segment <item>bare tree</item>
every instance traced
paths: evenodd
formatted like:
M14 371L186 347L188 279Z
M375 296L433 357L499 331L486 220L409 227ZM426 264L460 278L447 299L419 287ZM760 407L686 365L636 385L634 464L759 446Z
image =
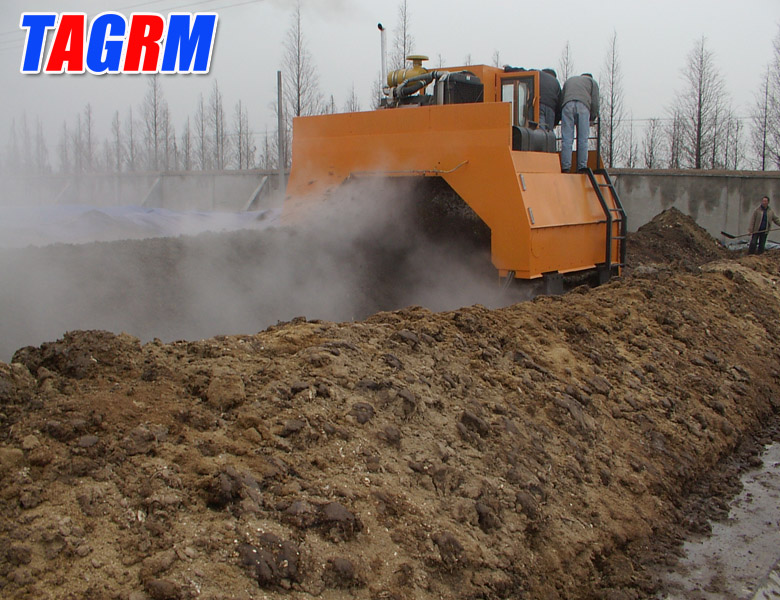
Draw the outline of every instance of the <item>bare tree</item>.
M767 160L769 152L770 134L770 114L772 102L770 95L772 89L771 76L771 68L768 67L765 72L760 89L756 97L754 106L751 115L752 126L751 139L754 151L758 159L758 168L761 170L767 170Z
M684 89L678 93L675 102L675 109L679 111L681 120L682 150L682 165L692 168L699 169L706 167L709 150L717 146L718 128L725 97L725 92L722 78L715 67L713 53L706 47L706 38L702 37L696 44L688 56L687 64L683 74L686 85Z
M208 121L211 127L212 155L212 163L215 169L225 169L230 150L230 140L226 130L224 104L221 93L218 86L218 82L215 79L209 102L209 108Z
M344 106L344 112L359 112L361 109L360 103L355 90L354 84L353 84Z
M33 174L40 175L52 171L49 162L48 150L40 118L36 116L34 133L29 128L26 113L23 113L18 123L16 118L12 118L4 155L0 157L0 170L16 175L23 174Z
M744 159L745 151L744 153L743 132L743 124L741 119L737 118L734 121L732 150L733 169L738 170L742 168L741 163Z
M729 168L733 160L732 151L734 148L734 131L740 129L734 125L738 120L733 108L727 104L725 98L715 107L714 116L714 124L711 145L711 154L709 168L714 169Z
M126 162L128 171L133 172L138 168L138 152L135 128L135 120L133 116L132 105L128 112L128 117L125 122L126 150Z
M634 124L633 119L629 115L629 125L626 142L626 166L630 168L635 168L638 160L639 152L638 144L634 135Z
M624 146L622 135L622 126L624 118L623 103L624 95L622 81L622 74L618 55L617 42L617 33L613 31L613 35L610 40L599 84L601 101L600 110L602 153L606 164L609 168L614 167L620 160L623 154Z
M83 133L81 151L82 149L84 170L91 171L95 170L95 142L93 132L94 127L93 118L93 111L90 103L87 103L84 110Z
M192 135L189 115L186 120L184 128L181 135L181 139L180 143L182 160L182 167L185 171L189 171L193 169L193 156Z
M111 157L111 166L114 172L118 173L122 171L123 153L123 147L121 123L118 109L114 114L111 127L112 141L108 148L111 152L106 154Z
M59 140L57 146L59 168L59 172L67 174L72 172L72 156L70 150L70 136L66 121L63 122Z
M298 0L294 9L292 22L284 46L285 50L283 58L283 90L285 115L289 126L293 117L314 115L320 113L322 100L319 90L318 76L310 53L307 48L302 26L301 2Z
M331 94L327 103L323 106L322 110L322 114L334 114L337 112L335 100L335 97Z
M49 162L48 150L42 124L40 118L36 118L36 130L34 150L34 161L36 173L42 175L50 172L51 168Z
M770 147L770 153L776 168L780 170L780 26L773 43L773 59L771 65L771 83L772 87L771 100L771 111L770 138L771 142Z
M23 113L20 121L21 154L21 170L25 173L30 173L34 172L33 152L32 143L32 137L29 127L26 113Z
M407 0L401 0L398 9L398 24L395 33L393 48L391 55L390 64L391 70L398 69L404 69L407 65L407 56L413 53L414 39L411 33L410 20L410 13Z
M160 123L161 125L161 145L163 153L162 167L167 171L171 169L178 170L178 149L176 141L175 128L171 122L170 110L166 101L162 107Z
M4 165L5 169L8 173L18 173L21 168L21 163L19 145L16 129L16 119L12 119L6 148Z
M740 169L740 164L744 157L744 150L742 137L743 131L742 123L739 117L735 114L733 110L730 110L726 122L724 135L723 154L723 158L722 163L724 168L736 170Z
M662 130L660 121L656 117L649 120L645 131L642 143L642 156L644 167L648 169L658 168L660 164L661 140Z
M195 163L199 170L207 170L212 168L212 157L208 150L210 145L206 111L203 95L200 94L195 116L195 144L194 151Z
M161 86L159 75L155 74L148 79L148 89L142 105L143 135L143 144L145 164L146 168L153 171L168 170L175 167L177 159L176 155L175 132L170 117L170 110Z
M682 135L683 129L683 117L679 108L673 108L671 119L666 129L668 167L672 169L679 169L682 165L683 143Z
M723 128L722 116L723 106L718 102L713 108L713 124L710 144L711 150L710 149L709 168L712 169L716 169L720 167L718 153L721 146L722 136L722 126Z
M382 81L381 72L377 77L372 86L372 91L371 95L372 99L372 108L376 110L376 109L380 108L382 101L385 96L383 92L383 88L387 85L386 81Z
M265 170L272 170L276 166L274 161L275 151L273 145L273 139L278 139L278 135L276 133L270 134L266 128L263 138L263 143L261 155L259 163L261 168Z
M165 128L164 115L167 109L158 75L156 74L148 78L147 92L142 105L143 136L145 165L148 170L157 171L163 168L167 156L164 157L167 132Z
M78 173L82 173L84 170L84 162L83 135L81 119L81 114L79 113L76 118L76 125L71 137L72 141L71 145L73 150L73 172Z
M559 73L562 81L565 82L568 78L574 74L574 63L571 55L570 42L567 40L560 57L559 62Z
M492 66L499 68L502 66L501 63L500 54L498 50L494 50L492 58Z
M302 21L301 1L297 0L295 7L291 25L284 44L284 49L282 76L282 103L281 110L284 120L281 135L281 140L276 142L277 147L281 144L286 166L291 162L291 145L285 141L291 139L293 118L318 114L323 111L322 95L319 90L319 81L312 57L307 47L303 32ZM277 115L280 107L275 105Z
M752 146L757 158L758 167L762 170L773 168L780 168L780 27L773 43L773 56L765 71L759 91L751 115L752 126L751 137Z
M248 112L240 100L235 107L234 122L235 138L236 142L234 155L237 169L248 169L253 167L255 163L255 153L256 149L252 140L252 136L249 124Z

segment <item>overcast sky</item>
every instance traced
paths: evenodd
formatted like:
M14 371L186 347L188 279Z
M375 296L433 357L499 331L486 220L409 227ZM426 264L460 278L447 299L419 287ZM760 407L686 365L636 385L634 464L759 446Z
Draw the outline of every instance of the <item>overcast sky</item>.
M626 109L636 120L665 116L676 90L683 89L682 70L695 41L705 36L738 115L748 116L780 26L780 0L607 0L585 3L581 1L409 0L408 5L415 52L431 56L430 66L463 64L469 56L473 64L491 64L496 50L503 65L558 68L563 47L569 42L576 72L590 71L598 78L603 69L610 37L616 31ZM178 128L187 116L194 114L199 93L208 98L214 78L218 81L230 116L239 98L249 108L250 124L256 132L275 129L271 105L276 96L276 71L281 68L285 35L291 24L293 0L115 0L0 0L0 140L5 140L12 118L25 114L31 123L38 116L52 137L58 136L64 120L75 123L75 116L90 102L100 137L107 136L114 110L124 119L129 105L138 110L146 90L145 76L20 75L24 35L19 25L22 11L86 12L91 18L104 11L133 12L218 12L219 25L210 75L166 75L161 82ZM398 15L398 2L369 0L303 0L303 29L307 46L319 73L320 92L342 109L353 85L364 110L370 108L370 94L380 66L380 39L376 24L381 21L388 30L388 47L392 46Z

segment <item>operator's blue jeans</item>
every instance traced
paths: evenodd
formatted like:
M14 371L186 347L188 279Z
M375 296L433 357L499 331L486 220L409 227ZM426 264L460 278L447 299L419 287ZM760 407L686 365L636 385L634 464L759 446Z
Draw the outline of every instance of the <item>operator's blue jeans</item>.
M572 163L572 150L575 125L577 129L577 169L587 168L589 125L590 111L582 101L574 100L566 103L562 110L561 131L562 137L561 166L563 171L569 171Z
M540 120L539 125L541 129L548 131L552 131L555 126L555 109L544 104L540 104Z

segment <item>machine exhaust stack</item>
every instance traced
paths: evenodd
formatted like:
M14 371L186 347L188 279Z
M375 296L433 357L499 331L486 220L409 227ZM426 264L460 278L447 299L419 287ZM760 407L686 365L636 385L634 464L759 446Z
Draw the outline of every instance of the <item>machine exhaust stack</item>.
M377 26L380 31L381 45L381 81L383 86L386 86L387 76L386 53L386 40L385 29L380 22Z

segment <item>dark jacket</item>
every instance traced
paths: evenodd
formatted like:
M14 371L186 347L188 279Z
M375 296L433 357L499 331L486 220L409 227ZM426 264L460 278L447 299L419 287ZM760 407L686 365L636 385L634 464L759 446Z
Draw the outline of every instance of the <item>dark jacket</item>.
M539 81L540 91L540 103L551 108L555 111L556 118L555 125L560 122L561 104L561 87L557 78L550 74L540 70L540 77Z
M748 230L750 234L759 233L759 229L761 224L763 208L759 205L754 211L751 218ZM766 231L768 232L771 228L771 223L774 222L775 224L780 226L780 218L777 217L772 209L768 207L766 211L767 221Z
M565 83L563 87L562 94L561 106L563 106L568 102L575 100L581 101L589 108L591 121L595 120L599 113L599 90L597 82L591 77L582 75L570 77Z

